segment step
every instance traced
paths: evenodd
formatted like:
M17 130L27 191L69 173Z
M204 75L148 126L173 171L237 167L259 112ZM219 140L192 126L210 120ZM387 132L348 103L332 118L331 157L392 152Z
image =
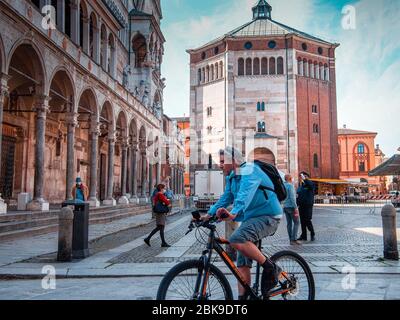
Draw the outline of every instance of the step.
M59 223L58 222L58 215L57 217L40 219L36 219L23 221L19 221L3 223L0 223L0 234L7 232L19 230L32 228L37 227L46 226Z
M32 228L21 230L11 231L3 233L0 234L0 241L12 240L20 238L35 236L49 233L58 231L58 224L54 224L46 226Z

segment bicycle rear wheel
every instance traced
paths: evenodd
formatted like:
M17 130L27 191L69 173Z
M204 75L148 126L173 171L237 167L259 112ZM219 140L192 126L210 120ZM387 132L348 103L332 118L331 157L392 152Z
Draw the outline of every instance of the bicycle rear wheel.
M283 251L277 253L271 257L271 260L277 264L282 269L295 285L295 288L284 294L275 297L271 297L270 299L287 300L315 300L315 284L313 275L307 263L299 254L289 251ZM285 279L281 279L277 287L277 288L282 289L288 288L290 282Z
M195 300L196 283L199 273L203 273L202 263L198 260L190 260L181 263L172 268L164 277L159 287L157 295L157 300ZM233 295L231 287L226 277L218 268L211 264L207 290L207 300L233 300Z

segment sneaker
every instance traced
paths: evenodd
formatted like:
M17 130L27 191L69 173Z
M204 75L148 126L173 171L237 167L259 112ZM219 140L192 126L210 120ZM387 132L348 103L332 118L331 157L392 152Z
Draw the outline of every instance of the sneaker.
M163 248L167 248L171 247L168 243L164 243L160 246Z
M316 241L315 235L313 235L312 237L311 235L311 240L312 242Z
M268 296L270 291L278 284L279 277L282 272L282 269L277 265L275 263L273 268L264 269L262 275L261 287L263 296L266 297Z
M295 241L297 241L301 242L302 241L307 241L307 238L300 237L300 238Z
M295 241L291 241L290 244L292 246L301 246L302 244L300 241L296 240Z
M144 241L149 247L151 247L150 242L151 241L147 238L145 238Z

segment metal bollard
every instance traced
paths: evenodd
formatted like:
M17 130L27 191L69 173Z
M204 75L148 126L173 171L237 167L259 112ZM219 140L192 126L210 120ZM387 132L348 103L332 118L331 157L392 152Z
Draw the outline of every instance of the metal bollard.
M59 229L58 244L58 248L57 261L64 262L68 262L72 261L72 250L73 228L73 221L74 215L73 210L69 207L63 207L59 215Z
M397 235L396 210L393 205L385 205L383 208L381 213L382 217L383 228L384 250L384 258L391 260L399 260L399 257L397 241Z

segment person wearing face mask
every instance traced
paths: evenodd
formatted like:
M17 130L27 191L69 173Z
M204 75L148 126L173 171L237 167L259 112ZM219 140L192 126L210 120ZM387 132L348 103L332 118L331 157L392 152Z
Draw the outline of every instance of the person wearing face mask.
M87 186L83 183L80 177L77 177L76 180L76 184L73 186L72 191L72 196L74 200L76 200L84 202L88 200L89 194L89 190Z

